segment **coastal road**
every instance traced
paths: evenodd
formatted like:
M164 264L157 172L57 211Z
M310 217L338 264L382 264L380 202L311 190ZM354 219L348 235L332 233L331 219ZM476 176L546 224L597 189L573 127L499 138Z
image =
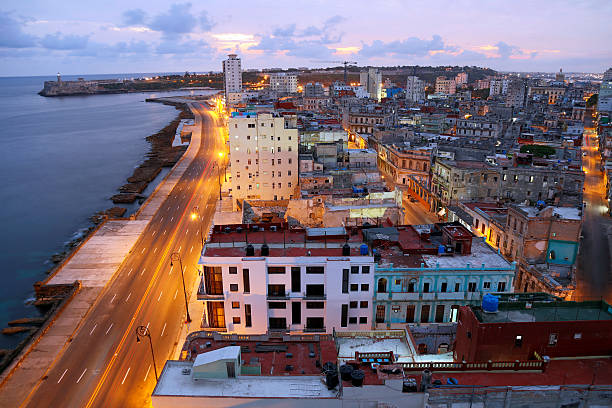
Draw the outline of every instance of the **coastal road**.
M596 132L592 129L586 129L584 135L582 151L583 151L583 168L585 172L584 193L584 201L586 205L582 232L583 238L580 251L576 276L576 298L602 298L608 302L612 301L612 266L609 242L608 228L612 225L611 219L607 214L608 204L605 198L605 183L603 174L601 170L601 160L598 148L598 141Z
M213 215L218 194L219 152L224 150L222 121L216 114L199 104L191 104L195 109L196 123L201 123L202 135L200 148L197 155L171 193L154 216L122 264L115 277L104 290L67 348L50 369L45 378L22 405L30 407L142 407L151 405L150 395L156 383L153 363L147 338L136 342L135 328L142 325L150 329L158 373L175 349L178 336L185 324L186 314L179 262L171 262L171 253L178 252L182 259L185 282L188 291L194 287L198 274L196 267L201 250L200 227L206 235ZM202 223L189 217L194 206L199 206ZM201 316L192 316L191 331L200 328Z

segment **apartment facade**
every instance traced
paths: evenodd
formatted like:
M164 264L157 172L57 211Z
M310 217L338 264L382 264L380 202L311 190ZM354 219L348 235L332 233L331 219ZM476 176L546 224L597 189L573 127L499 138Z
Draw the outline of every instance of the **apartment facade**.
M448 79L445 77L441 76L436 78L435 85L435 93L441 93L449 95L452 95L456 93L456 87L457 85L454 79Z
M408 185L411 177L417 180L422 186L430 186L430 170L432 153L432 149L416 149L404 148L393 145L378 144L378 168L389 177L395 184Z
M213 330L241 334L263 334L273 331L296 333L310 332L327 333L345 330L356 331L369 329L371 325L374 272L374 261L367 249L363 250L360 242L350 237L344 228L318 228L303 230L289 230L286 225L251 225L217 226L205 247L200 261L202 276L198 298L205 303L203 321L206 328Z
M360 85L366 89L369 94L371 99L375 99L380 101L382 97L382 74L375 68L369 68L368 70L360 73Z
M298 78L297 74L281 72L276 73L270 73L269 80L270 85L269 89L280 94L292 94L297 92L297 84Z
M242 78L241 61L236 54L229 54L227 59L223 61L224 85L224 89L226 97L226 101L229 105L240 102L242 89Z
M232 195L236 202L245 199L280 200L292 198L298 181L298 132L294 117L284 117L274 113L242 113L234 112L229 119L229 136Z
M472 136L498 138L500 136L502 128L501 124L497 121L483 119L476 117L470 117L462 119L458 119L456 125L456 136Z
M407 78L405 95L406 93L406 99L408 102L417 103L425 101L425 82L415 76L408 76Z

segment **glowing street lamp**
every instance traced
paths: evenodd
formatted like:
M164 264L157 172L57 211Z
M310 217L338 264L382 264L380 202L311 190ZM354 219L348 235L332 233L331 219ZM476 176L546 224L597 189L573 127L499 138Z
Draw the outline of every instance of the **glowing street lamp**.
M152 341L149 329L145 326L140 325L136 329L136 340L138 344L141 340L141 338L147 337L149 341L152 357L155 375L156 381L158 381L158 375L157 371L156 366L154 351L152 344Z
M203 237L202 218L199 212L199 206L194 206L191 215L191 220L194 221L198 219L200 220L199 228L201 239L202 249L204 245Z
M178 261L179 263L181 274L181 275L184 294L186 313L186 321L187 323L191 322L191 319L189 313L188 304L184 279L184 274L183 269L182 260L179 253L175 252L171 254L171 264L170 262L171 267L173 266L173 262Z

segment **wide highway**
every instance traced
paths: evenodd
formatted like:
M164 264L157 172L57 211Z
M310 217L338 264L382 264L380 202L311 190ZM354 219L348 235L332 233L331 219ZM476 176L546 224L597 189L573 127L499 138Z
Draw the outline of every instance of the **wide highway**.
M185 303L179 262L170 263L172 253L178 252L182 259L187 290L191 292L198 276L196 267L201 248L200 229L201 225L205 236L209 228L218 195L219 152L224 150L222 121L216 113L197 103L193 105L197 122L201 122L202 136L199 152L173 190L152 219L111 282L107 285L69 345L56 361L38 387L32 391L22 406L37 407L135 407L150 406L150 395L156 383L150 348L146 338L137 343L135 331L140 324L149 328L159 373L177 345L177 339L186 319ZM203 223L189 216L195 206L199 208ZM192 316L191 330L197 330L202 316Z

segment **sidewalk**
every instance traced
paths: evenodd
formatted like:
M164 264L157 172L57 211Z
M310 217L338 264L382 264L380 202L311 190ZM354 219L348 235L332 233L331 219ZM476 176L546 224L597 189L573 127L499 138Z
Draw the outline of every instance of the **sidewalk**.
M80 290L66 307L57 314L45 334L24 348L11 365L0 375L0 407L16 407L22 404L53 364L61 355L80 326L106 285L110 282L153 216L160 207L196 156L200 148L202 124L196 114L196 127L198 131L194 132L188 149L166 177L139 210L134 220L109 220L102 224L76 251L59 269L44 282L49 284L81 282L82 286Z

